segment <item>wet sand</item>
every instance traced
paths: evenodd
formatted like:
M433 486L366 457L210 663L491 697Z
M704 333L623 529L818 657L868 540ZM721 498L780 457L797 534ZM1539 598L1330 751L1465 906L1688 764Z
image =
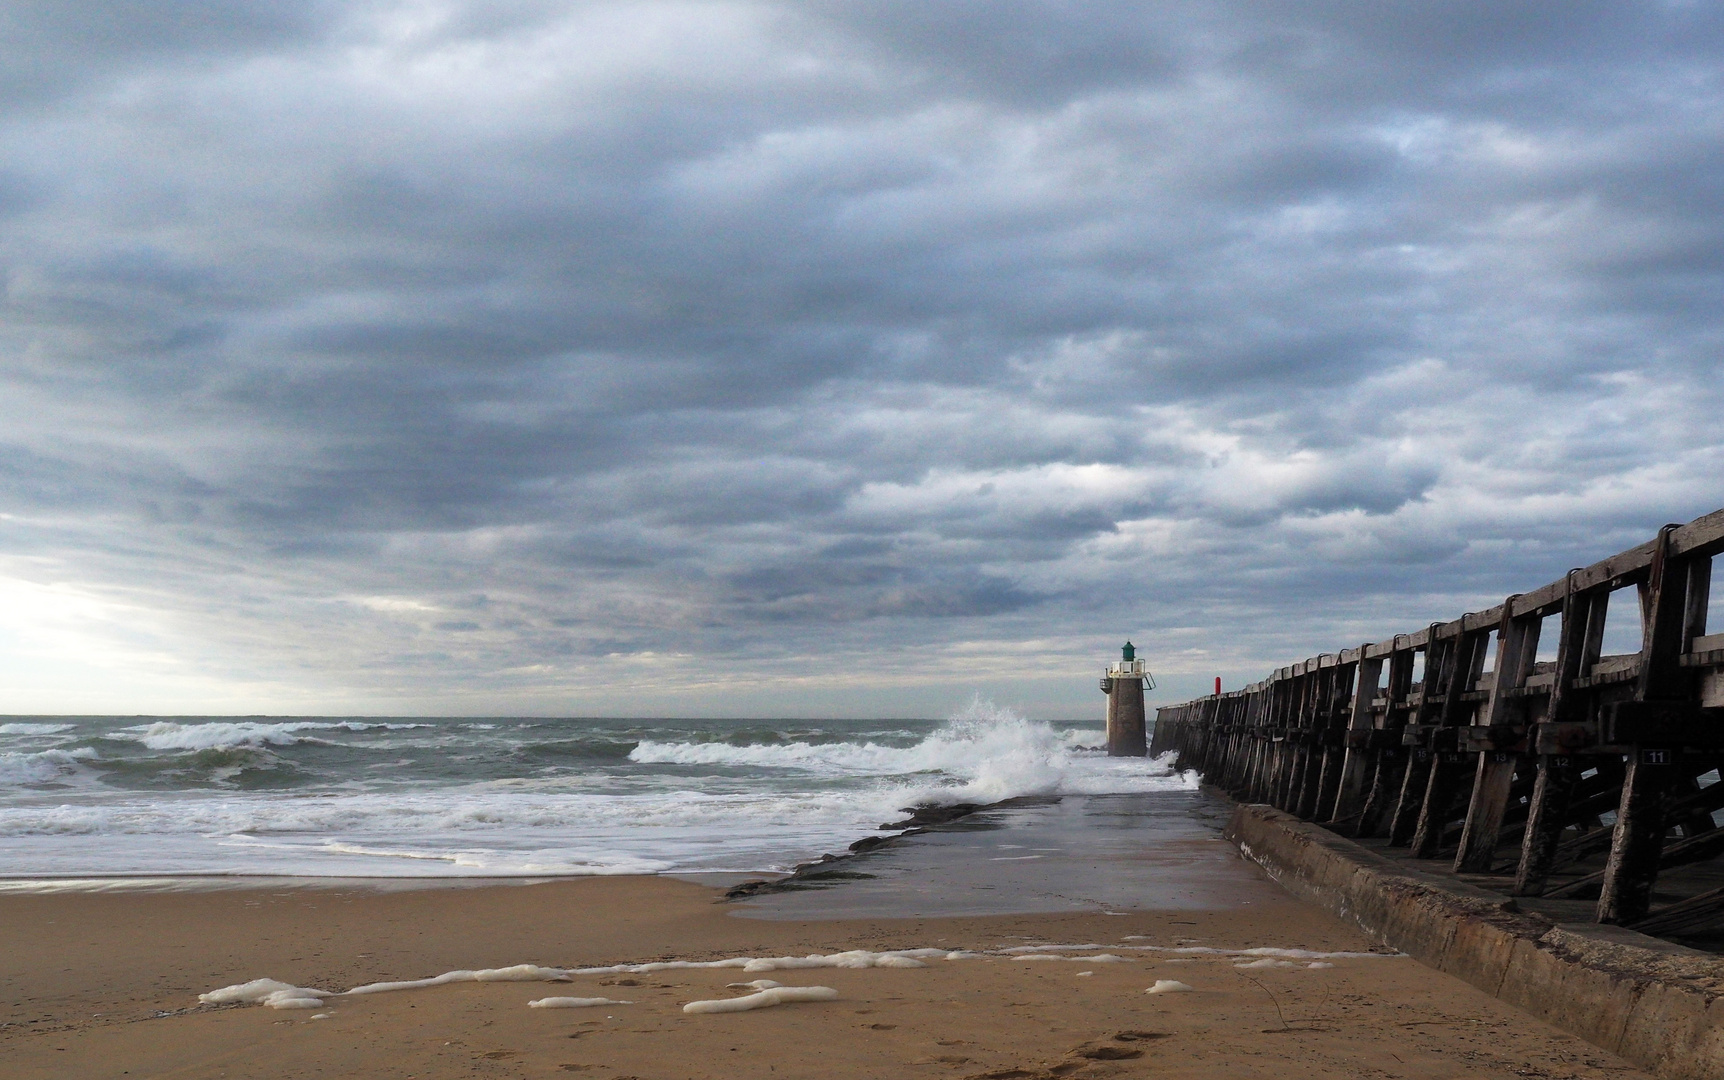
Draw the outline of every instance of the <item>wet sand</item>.
M1133 952L1131 946L1371 951L1371 943L1321 912L1284 897L1239 859L1227 865L1197 837L1185 853L1133 865L1128 845L1101 844L1126 861L1103 874L1176 876L1182 858L1203 866L1203 887L1158 900L1058 884L1100 857L1084 839L1060 853L1050 838L1062 829L1082 838L1094 822L1035 820L957 831L885 851L872 869L906 868L936 849L959 880L1007 871L1027 840L1055 867L1024 887L1032 895L1052 881L1070 906L1042 912L904 914L924 900L913 872L883 872L825 891L723 905L711 886L663 878L604 878L493 887L383 891L353 887L1 896L0 1077L592 1077L598 1080L738 1077L1278 1077L1642 1077L1624 1062L1404 957L1338 958L1240 970L1249 957ZM198 993L263 976L326 989L526 962L559 967L930 947L979 950L1094 942L1134 961L1123 963L987 958L930 962L926 968L766 972L784 985L829 985L840 998L736 1014L684 1015L683 1003L744 993L724 984L763 977L730 969L574 977L569 983L463 983L330 1001L321 1011L198 1005ZM528 1000L563 995L628 999L635 1004L567 1010L527 1008ZM1191 984L1194 992L1146 995L1145 988L1164 978ZM875 913L854 910L871 887Z

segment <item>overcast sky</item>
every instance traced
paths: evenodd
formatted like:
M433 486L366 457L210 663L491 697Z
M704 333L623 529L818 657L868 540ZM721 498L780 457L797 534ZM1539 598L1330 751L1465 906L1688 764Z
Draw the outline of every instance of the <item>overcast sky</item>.
M1039 717L1100 718L1099 667L1129 635L1162 679L1161 702L1497 602L1724 504L1724 7L1686 2L1048 2L658 3L10 1L0 23L0 712L284 712L944 716L976 692Z

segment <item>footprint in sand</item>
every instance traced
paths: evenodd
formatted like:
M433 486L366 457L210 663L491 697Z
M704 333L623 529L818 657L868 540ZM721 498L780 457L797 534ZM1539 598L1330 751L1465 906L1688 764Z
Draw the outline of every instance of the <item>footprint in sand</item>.
M1116 1041L1125 1042L1148 1041L1171 1037L1171 1033L1163 1032L1132 1030L1117 1032L1113 1037Z
M1144 1053L1142 1049L1105 1044L1087 1044L1073 1049L1067 1056L1099 1061L1126 1060L1142 1057Z

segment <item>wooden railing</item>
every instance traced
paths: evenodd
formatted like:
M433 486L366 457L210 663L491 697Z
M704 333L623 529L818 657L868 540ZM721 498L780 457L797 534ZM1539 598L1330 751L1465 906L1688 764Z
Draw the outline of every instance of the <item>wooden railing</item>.
M1555 867L1605 853L1603 869L1560 887L1570 897L1598 889L1597 920L1672 934L1724 918L1724 888L1652 911L1652 890L1660 870L1724 853L1724 829L1715 828L1711 812L1724 808L1724 783L1702 784L1724 752L1724 636L1705 633L1712 561L1724 548L1724 509L1683 525L1665 526L1656 538L1478 613L1284 667L1250 687L1158 709L1150 752L1178 754L1178 762L1240 799L1266 803L1358 838L1380 838L1424 860L1453 854L1453 870L1477 875L1514 869L1513 895L1544 895ZM1633 587L1643 646L1633 655L1601 656L1604 626L1613 593ZM1535 661L1547 618L1557 620L1554 661Z

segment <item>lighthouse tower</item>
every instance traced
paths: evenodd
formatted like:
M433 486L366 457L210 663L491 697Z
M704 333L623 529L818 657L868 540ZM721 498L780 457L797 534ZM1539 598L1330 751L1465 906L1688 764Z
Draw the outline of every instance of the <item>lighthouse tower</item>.
M1147 754L1144 689L1154 689L1155 683L1143 660L1136 657L1134 645L1128 640L1122 648L1122 659L1109 665L1100 681L1100 689L1108 695L1106 723L1109 756L1143 756Z

